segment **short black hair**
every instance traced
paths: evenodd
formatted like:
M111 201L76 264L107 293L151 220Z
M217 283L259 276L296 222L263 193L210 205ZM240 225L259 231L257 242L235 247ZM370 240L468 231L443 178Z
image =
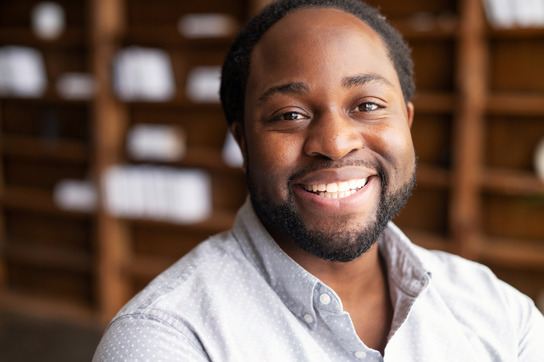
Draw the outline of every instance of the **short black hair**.
M270 27L290 13L298 9L319 7L324 8L335 8L353 14L372 28L383 40L398 76L405 102L411 101L415 92L415 86L413 74L413 63L410 49L399 32L390 25L378 10L358 0L280 0L267 6L256 16L249 21L239 33L227 53L222 68L220 95L223 110L228 124L236 122L244 123L244 106L245 94L249 72L251 54L255 46Z

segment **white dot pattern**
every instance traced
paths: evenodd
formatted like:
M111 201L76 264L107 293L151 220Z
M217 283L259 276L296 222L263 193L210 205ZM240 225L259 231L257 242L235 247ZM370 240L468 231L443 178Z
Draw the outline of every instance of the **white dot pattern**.
M528 298L498 280L483 266L444 253L427 251L412 245L394 225L390 224L380 241L379 248L387 263L392 299L395 311L391 333L384 354L366 346L358 337L349 315L343 311L341 300L333 290L303 269L280 250L259 222L250 206L247 202L239 213L233 230L214 237L202 244L163 273L124 307L110 325L97 349L93 361L404 361L541 361L544 354L544 319Z

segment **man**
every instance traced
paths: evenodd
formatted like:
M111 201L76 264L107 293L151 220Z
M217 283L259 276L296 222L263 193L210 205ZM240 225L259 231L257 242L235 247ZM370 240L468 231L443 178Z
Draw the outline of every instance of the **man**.
M544 356L544 320L529 299L497 279L485 267L445 253L427 251L414 246L390 221L405 203L414 185L416 160L410 133L414 112L411 101L414 91L409 50L400 37L374 9L354 0L287 0L272 4L242 30L225 59L220 95L227 120L244 154L250 198L240 210L232 230L210 238L160 276L129 303L111 323L95 355L95 360L331 361L359 360L374 361L535 361Z

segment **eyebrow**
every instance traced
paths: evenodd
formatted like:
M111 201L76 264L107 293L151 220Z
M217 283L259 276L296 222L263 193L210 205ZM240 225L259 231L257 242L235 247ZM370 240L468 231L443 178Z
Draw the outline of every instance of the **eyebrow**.
M374 73L368 73L370 74L354 75L356 76L344 77L342 80L342 85L347 88L351 88L365 85L372 82L376 82L381 83L389 87L394 88L393 84L389 80L382 76Z
M276 94L295 94L308 93L309 89L308 85L302 82L292 82L268 88L258 99L258 103L263 103L271 97Z

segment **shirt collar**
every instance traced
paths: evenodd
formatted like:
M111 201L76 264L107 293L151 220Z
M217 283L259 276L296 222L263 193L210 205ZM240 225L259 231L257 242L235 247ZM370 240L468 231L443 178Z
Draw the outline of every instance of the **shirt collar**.
M238 213L233 227L232 232L249 261L255 266L288 308L298 317L303 318L306 313L314 314L313 305L316 294L328 288L330 293L335 295L334 291L326 286L316 277L308 272L287 255L277 244L266 230L255 213L248 198ZM380 238L379 249L386 262L392 297L396 298L401 291L411 297L417 296L428 284L430 274L410 241L391 221Z

